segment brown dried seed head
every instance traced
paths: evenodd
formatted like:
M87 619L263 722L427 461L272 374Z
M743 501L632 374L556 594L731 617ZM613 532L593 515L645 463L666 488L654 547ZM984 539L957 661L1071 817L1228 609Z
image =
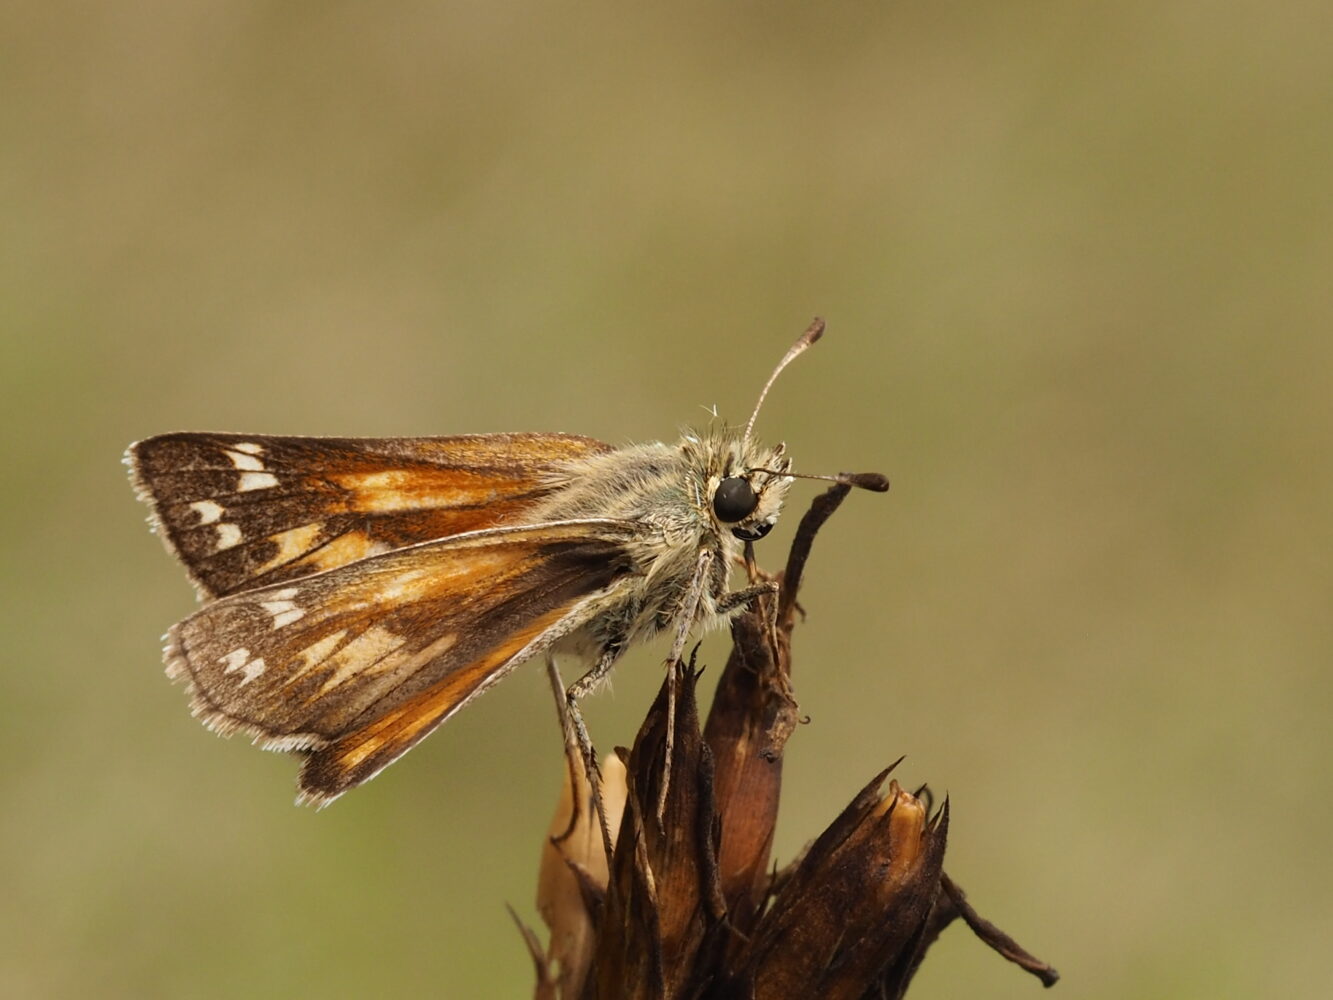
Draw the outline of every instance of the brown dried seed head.
M746 964L746 974L755 998L803 996L856 1000L889 971L909 965L937 895L945 841L945 822L929 823L924 804L893 783L884 797L877 792L886 775L882 774L863 790L814 844L780 890L758 925Z
M674 665L647 716L628 758L629 795L620 830L594 962L591 996L601 1000L695 996L710 975L723 907L716 884L716 827L713 811L712 758L700 734L695 695L698 674L682 665ZM676 689L675 713L669 710L668 691Z
M721 827L718 862L720 883L727 907L729 928L747 937L760 912L767 889L771 851L780 798L783 767L781 742L770 735L785 715L795 715L761 609L755 607L736 620L731 628L735 644L718 684L704 734L714 758L716 810Z

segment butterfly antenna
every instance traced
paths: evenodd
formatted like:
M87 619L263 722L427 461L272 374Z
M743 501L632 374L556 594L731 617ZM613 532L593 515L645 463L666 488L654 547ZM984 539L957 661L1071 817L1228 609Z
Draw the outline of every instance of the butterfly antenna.
M887 477L877 473L841 473L833 475L804 474L757 467L746 470L752 472L763 472L775 477L792 478L827 481L876 492L888 492L890 483Z
M807 329L796 341L778 364L763 388L745 429L743 440L748 441L759 411L771 387L785 367L812 345L821 337L825 329L825 322L820 318L816 317Z

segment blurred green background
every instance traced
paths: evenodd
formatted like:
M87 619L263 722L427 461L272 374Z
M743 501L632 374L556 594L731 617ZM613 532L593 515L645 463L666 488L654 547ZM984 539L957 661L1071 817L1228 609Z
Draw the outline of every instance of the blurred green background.
M889 496L855 495L825 531L811 566L795 681L811 721L791 741L778 852L789 859L881 765L908 753L900 775L952 796L949 869L986 914L1064 972L1061 997L1324 997L1333 978L1329 755L1333 752L1333 404L1333 16L1324 2L683 4L173 3L9 3L0 17L0 291L4 443L0 815L0 996L13 997L527 996L532 970L502 904L532 920L536 861L561 773L556 729L541 669L522 670L373 783L320 813L292 807L295 761L208 735L160 671L157 636L194 604L183 575L148 533L118 461L128 441L177 428L360 436L561 429L618 441L669 438L711 406L742 421L771 366L814 314L827 316L830 335L778 383L759 425L807 470L880 469L895 482ZM1038 985L953 928L927 960L913 997L1036 997ZM639 649L586 711L599 744L626 743L660 680L660 649ZM716 636L701 656L720 667L727 642ZM783 553L795 517L761 551Z

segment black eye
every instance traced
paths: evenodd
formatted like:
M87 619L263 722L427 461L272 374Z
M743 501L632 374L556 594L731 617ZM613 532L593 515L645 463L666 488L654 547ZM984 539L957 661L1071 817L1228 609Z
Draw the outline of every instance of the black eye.
M720 521L728 523L739 522L752 513L758 505L758 497L746 479L739 477L730 477L722 480L717 489L713 501L714 512Z

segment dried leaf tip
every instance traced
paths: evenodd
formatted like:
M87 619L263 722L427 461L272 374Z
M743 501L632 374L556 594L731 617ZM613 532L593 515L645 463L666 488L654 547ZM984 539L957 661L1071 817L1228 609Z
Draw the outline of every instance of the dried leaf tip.
M590 803L590 790L581 759L576 758L578 788L573 787L573 772L566 768L560 796L542 849L536 901L538 911L550 934L544 957L537 951L545 977L539 975L539 995L556 1000L571 1000L581 995L593 956L597 921L600 917L609 878L608 863L597 819ZM623 762L616 755L607 755L600 769L602 801L613 837L618 830L627 795L626 771ZM548 993L542 994L540 988L542 978L548 980Z

